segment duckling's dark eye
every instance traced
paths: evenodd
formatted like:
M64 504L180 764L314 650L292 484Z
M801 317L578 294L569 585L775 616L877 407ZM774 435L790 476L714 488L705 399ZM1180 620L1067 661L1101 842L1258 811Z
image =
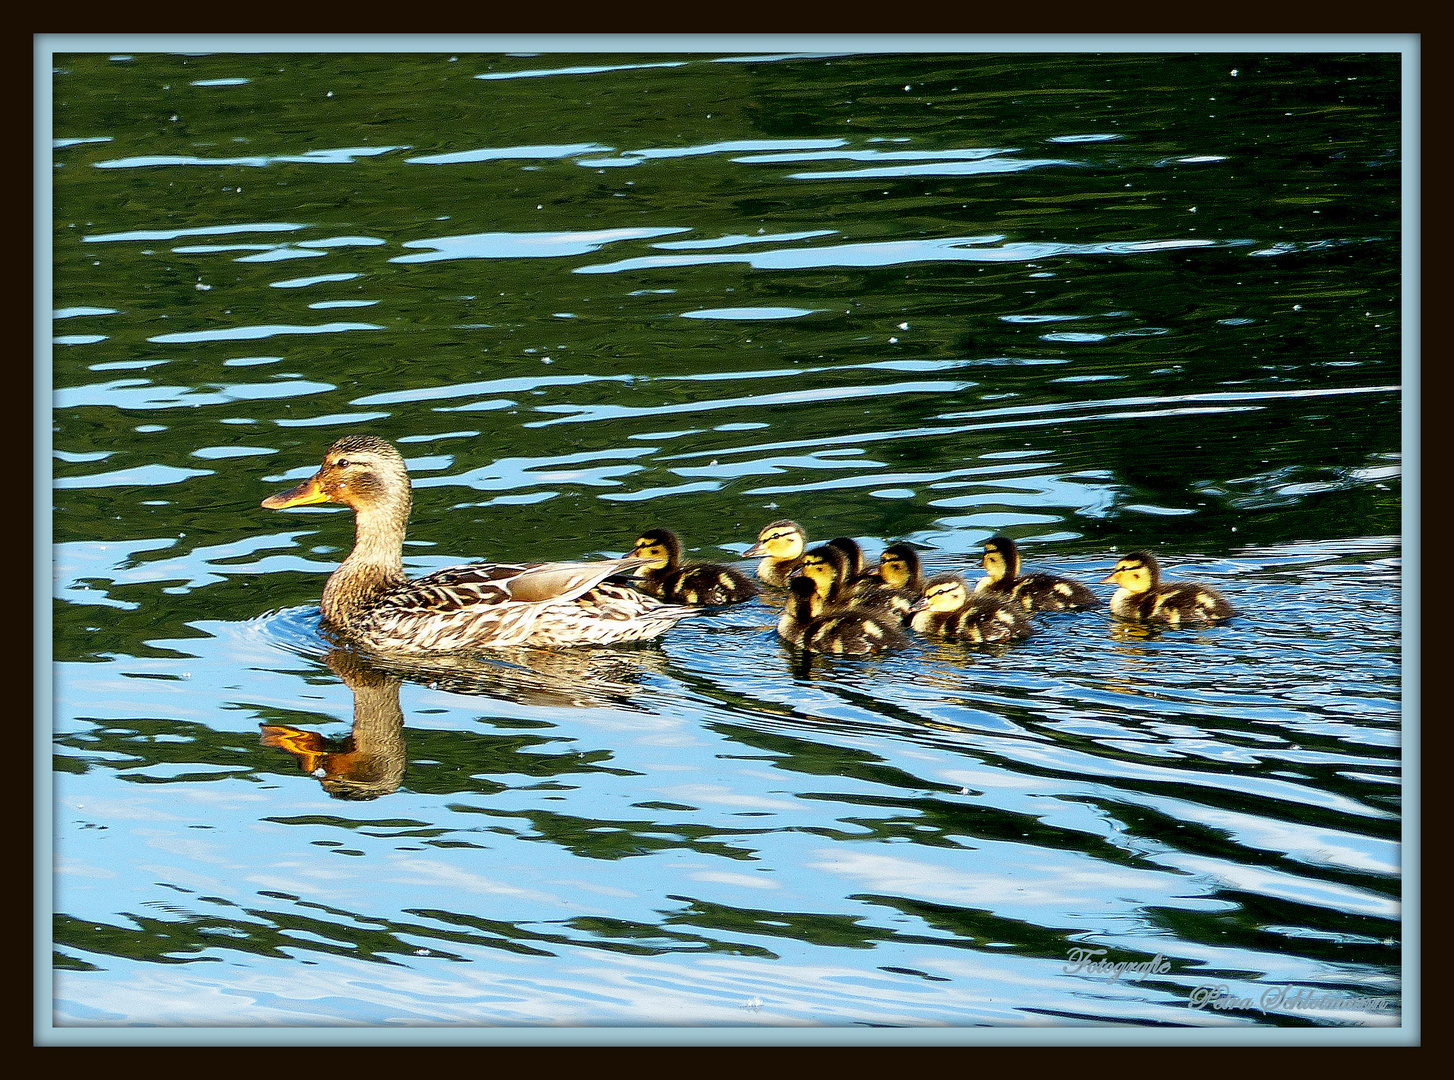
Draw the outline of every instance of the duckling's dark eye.
M350 467L351 463L348 459L340 459L336 462L337 468L346 468Z

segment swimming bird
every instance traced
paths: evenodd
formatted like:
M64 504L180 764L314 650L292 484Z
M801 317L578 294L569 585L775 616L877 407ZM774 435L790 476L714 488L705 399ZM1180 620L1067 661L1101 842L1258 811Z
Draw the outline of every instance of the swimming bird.
M1047 573L1021 574L1020 554L1014 541L1005 536L996 536L985 542L982 564L988 576L979 580L975 586L976 593L992 593L1019 603L1028 611L1048 612L1076 610L1099 606L1103 601L1081 582Z
M1239 614L1220 593L1208 586L1194 582L1161 582L1159 563L1148 551L1136 551L1121 557L1110 574L1101 583L1113 583L1120 586L1110 600L1110 612L1120 618L1135 621L1160 623L1171 626L1210 624Z
M327 580L320 605L324 620L350 642L382 653L425 653L507 645L557 646L609 644L653 639L699 608L664 603L629 586L606 582L606 578L645 564L642 558L534 564L475 564L449 567L412 580L404 576L402 547L412 502L411 484L403 458L388 441L369 435L346 435L330 446L317 473L293 488L264 499L262 507L276 509L330 502L350 506L356 517L356 539L352 552Z
M647 560L634 571L640 587L655 596L669 601L704 606L714 606L744 601L758 595L758 587L741 571L721 564L703 563L681 564L682 545L675 533L666 529L652 529L640 534L631 555Z
M797 576L790 581L790 596L778 624L778 633L783 639L807 652L835 655L861 656L905 648L910 644L896 617L885 611L840 608L818 612L814 581L808 576Z
M1022 638L1033 632L1033 625L1027 612L1020 606L992 594L972 593L966 580L958 573L939 574L925 582L923 599L915 606L911 627L917 632L975 644L988 644Z
M917 552L907 543L898 543L888 547L881 553L877 572L864 577L856 589L856 594L866 605L886 607L898 614L906 623L910 620L913 607L923 595L923 585L921 565Z
M836 548L845 555L844 579L846 584L855 585L871 576L865 569L865 562L862 547L851 537L841 536L827 541L827 545Z
M845 609L854 604L856 588L849 579L849 559L841 547L830 543L817 546L804 553L797 573L814 582L813 610L816 615L834 610Z
M759 564L756 571L758 578L771 585L786 586L790 575L799 567L807 544L806 534L803 528L795 522L784 519L765 526L760 532L757 543L744 552L744 557L765 556Z

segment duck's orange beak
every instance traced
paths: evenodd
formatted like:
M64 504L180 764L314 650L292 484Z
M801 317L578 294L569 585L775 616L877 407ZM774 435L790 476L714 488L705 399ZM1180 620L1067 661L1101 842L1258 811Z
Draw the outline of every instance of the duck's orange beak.
M304 772L312 774L328 756L323 738L317 733L284 726L261 725L261 745L265 747L281 748L293 755Z
M311 505L330 501L329 497L322 485L319 474L316 474L292 489L270 496L261 503L263 508L280 509L303 505Z
M1118 578L1121 571L1115 571L1097 583L1102 584L1107 584L1118 583Z

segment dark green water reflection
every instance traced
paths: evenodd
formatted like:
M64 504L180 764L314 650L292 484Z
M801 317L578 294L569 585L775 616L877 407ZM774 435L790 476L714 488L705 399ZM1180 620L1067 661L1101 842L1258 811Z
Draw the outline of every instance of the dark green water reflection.
M57 55L53 77L55 1018L57 1025L1020 1025L1034 1023L1316 1025L1397 1023L1401 976L1402 104L1398 55L380 55ZM1029 641L992 653L922 641L882 661L798 663L774 637L777 595L685 623L655 645L357 671L331 653L315 610L323 582L353 543L348 513L332 508L264 512L260 499L310 474L337 435L369 431L400 445L416 488L405 559L411 574L472 559L551 560L623 553L647 526L674 528L697 558L734 561L768 521L791 516L814 536L914 542L930 570L969 569L989 535L1015 536L1031 565L1094 581L1136 546L1233 596L1245 617L1209 631L1126 632L1095 612L1049 619ZM1201 1008L1197 989L1222 984L1249 1000L1282 986L1384 1001L1355 1011ZM1067 955L1088 946L1129 964L1166 958L1166 974L1114 981L1067 970Z

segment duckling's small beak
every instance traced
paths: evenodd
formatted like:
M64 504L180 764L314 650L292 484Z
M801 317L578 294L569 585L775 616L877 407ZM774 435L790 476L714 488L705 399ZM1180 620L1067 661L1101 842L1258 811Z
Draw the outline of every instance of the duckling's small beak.
M263 508L280 509L303 505L311 505L330 501L320 481L319 476L316 474L292 489L270 496L261 503Z
M929 608L929 601L927 597L922 597L913 603L909 610L911 614Z
M1118 583L1117 581L1120 571L1116 571L1096 583L1101 584L1113 584Z
M760 541L754 545L743 553L743 558L765 555L767 553L763 541Z

